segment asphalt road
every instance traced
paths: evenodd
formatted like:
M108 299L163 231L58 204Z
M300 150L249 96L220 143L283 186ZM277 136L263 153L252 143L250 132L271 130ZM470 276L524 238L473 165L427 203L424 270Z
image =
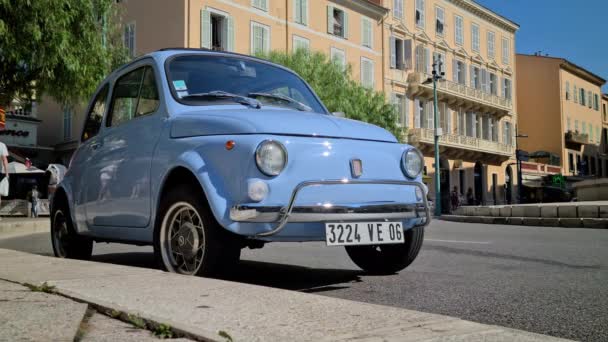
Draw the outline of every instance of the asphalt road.
M398 274L387 276L368 276L359 271L340 247L326 248L323 243L283 243L271 244L259 250L245 250L238 271L226 279L347 299L454 316L469 320L584 341L608 341L608 231L601 230L469 224L435 221L428 229L422 251L415 262L407 269ZM151 247L138 247L116 244L96 244L94 260L104 262L144 267L155 267ZM0 241L0 247L47 255L52 254L48 234L37 234Z

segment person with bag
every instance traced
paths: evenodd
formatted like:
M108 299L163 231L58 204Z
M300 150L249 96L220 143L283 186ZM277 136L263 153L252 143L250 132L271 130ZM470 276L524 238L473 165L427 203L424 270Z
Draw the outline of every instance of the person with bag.
M8 159L8 155L9 155L7 147L3 142L0 142L0 156L2 159L2 170L3 172L0 176L0 200L2 196L8 196L9 190L9 182ZM1 204L0 207L1 209Z
M37 185L33 185L32 189L29 193L28 192L27 199L31 206L31 217L37 218L38 216L38 204L40 196L40 194L37 189Z

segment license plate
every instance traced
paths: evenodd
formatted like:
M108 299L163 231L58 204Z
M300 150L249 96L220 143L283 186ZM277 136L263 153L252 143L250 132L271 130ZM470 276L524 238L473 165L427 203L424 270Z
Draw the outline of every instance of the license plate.
M401 222L349 222L347 223L326 223L325 227L326 231L326 242L328 246L363 245L391 244L404 242L404 234Z

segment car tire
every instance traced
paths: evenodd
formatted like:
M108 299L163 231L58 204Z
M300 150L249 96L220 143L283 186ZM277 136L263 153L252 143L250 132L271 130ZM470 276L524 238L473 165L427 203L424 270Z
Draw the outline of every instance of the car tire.
M162 197L157 218L154 235L154 253L158 264L164 271L188 275L211 276L227 272L239 261L241 249L234 237L217 223L202 192L196 191L190 186L184 184L171 189Z
M53 251L56 257L63 258L86 260L90 260L92 255L93 245L93 240L87 237L79 236L75 231L66 203L59 203L56 209L54 208L51 214L51 239Z
M393 274L404 269L414 261L418 254L422 245L424 234L424 227L415 227L405 231L405 242L401 244L372 245L368 246L345 246L346 252L355 264L368 273L382 275L389 274Z

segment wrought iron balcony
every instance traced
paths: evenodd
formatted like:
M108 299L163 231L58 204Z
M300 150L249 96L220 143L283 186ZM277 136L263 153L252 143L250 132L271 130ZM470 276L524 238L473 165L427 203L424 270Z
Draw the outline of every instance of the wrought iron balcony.
M442 80L436 83L439 101L444 101L451 105L461 106L466 110L476 111L488 113L495 113L501 116L512 114L513 104L511 100L498 96L486 93L481 90L448 80ZM412 93L416 96L421 96L432 97L433 83L423 84L431 76L424 73L411 73L408 77L408 81Z
M472 137L454 134L445 134L440 136L439 141L440 147L464 150L468 150L474 153L479 153L496 155L504 157L513 157L515 152L514 146ZM416 128L408 130L408 142L411 144L423 149L423 145L434 145L434 132L432 129L420 128Z
M585 133L581 133L577 131L567 131L565 134L565 139L567 143L583 144L587 144L588 142L588 135Z

